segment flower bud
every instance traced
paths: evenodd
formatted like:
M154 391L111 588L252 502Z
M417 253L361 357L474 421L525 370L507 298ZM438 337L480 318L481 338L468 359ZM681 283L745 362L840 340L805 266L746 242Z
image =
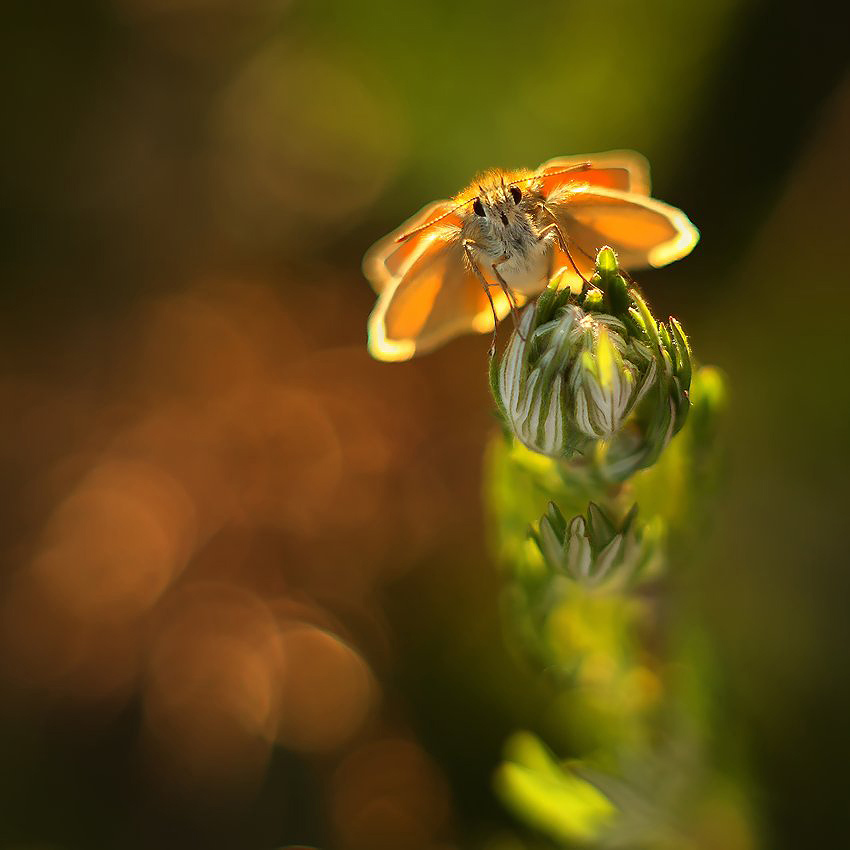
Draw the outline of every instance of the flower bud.
M619 480L652 463L685 421L691 376L690 353L684 333L674 318L668 327L655 321L644 302L618 272L614 252L607 247L599 253L591 287L577 297L568 289L559 290L555 279L535 303L526 307L502 357L491 363L491 389L508 428L527 448L551 457L570 458L577 454L589 455L595 444L605 445L597 460L608 477Z
M637 506L636 504L618 527L607 513L592 501L589 505L587 517L579 515L567 522L554 502L550 502L546 513L540 520L537 531L532 531L532 536L549 568L587 587L614 586L619 587L656 574L662 567L661 526L639 527L636 522Z

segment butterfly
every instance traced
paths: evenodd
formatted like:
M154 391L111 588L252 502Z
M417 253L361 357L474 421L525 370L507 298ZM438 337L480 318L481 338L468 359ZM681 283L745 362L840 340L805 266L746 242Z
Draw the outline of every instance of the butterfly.
M433 202L375 244L364 256L363 272L379 296L368 323L368 351L380 361L401 361L432 350L455 337L468 332L495 333L495 323L542 291L557 274L561 285L579 292L594 272L596 252L605 245L614 248L621 268L628 270L663 266L688 254L699 240L699 232L681 210L650 197L649 167L645 158L631 150L553 159L533 171L494 169L483 173L452 199Z

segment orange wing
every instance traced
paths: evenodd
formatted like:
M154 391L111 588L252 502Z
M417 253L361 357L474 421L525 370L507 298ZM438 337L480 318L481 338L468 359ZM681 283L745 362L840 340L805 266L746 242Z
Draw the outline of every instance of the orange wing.
M461 221L455 211L458 203L447 200L440 200L427 205L398 228L374 244L365 255L362 266L364 274L376 292L380 293L396 278L402 275L411 266L423 249L427 247L429 234L428 223L433 222L460 227ZM409 237L401 241L409 233Z
M465 263L461 242L443 229L433 227L417 257L402 276L397 278L381 292L368 324L369 351L377 360L400 361L431 350L452 338L466 332L475 331L482 333L493 330L493 315L481 281ZM503 318L511 309L506 297L500 290L491 290L498 318Z
M649 166L648 161L641 155L633 151L621 150L583 156L561 157L546 161L535 172L543 178L543 194L547 197L563 187L578 183L607 188L649 196L651 188ZM584 163L590 163L590 168L584 169L575 168Z
M587 257L594 257L601 247L609 245L616 251L621 265L628 269L663 266L688 254L698 242L699 232L682 211L660 201L639 195L600 187L578 186L568 192L560 193L547 200L547 206L556 218L567 239L571 252L575 256L572 245Z

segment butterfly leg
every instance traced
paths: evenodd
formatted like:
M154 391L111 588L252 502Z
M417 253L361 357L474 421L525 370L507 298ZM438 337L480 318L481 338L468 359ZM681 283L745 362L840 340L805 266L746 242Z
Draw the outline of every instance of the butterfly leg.
M574 269L585 285L589 285L589 282L578 268L569 249L564 235L553 213L543 203L540 207L554 220L550 224L544 227L540 232L539 239L541 240L551 233L555 234L561 248L567 256Z
M492 269L510 305L515 331L525 343L526 338L520 329L519 310L519 305L515 294L509 285L504 279L496 267L511 258L507 255L503 255L492 264Z
M496 331L498 319L493 300L489 290L492 285L486 279L480 269L471 251L471 246L479 247L471 240L464 240L463 244L463 248L467 258L472 268L482 284L493 314L494 323L493 334L489 354L490 359L494 356L496 348Z
M562 231L557 223L553 223L543 228L540 232L540 240L544 238L550 233L554 233L558 240L560 248L564 251L577 275L582 279L584 285L589 285L589 282L578 268L568 247Z
M516 330L519 332L518 302L513 291L501 275L497 267L511 258L508 255L504 254L492 263L492 270L498 281L510 304L512 316Z

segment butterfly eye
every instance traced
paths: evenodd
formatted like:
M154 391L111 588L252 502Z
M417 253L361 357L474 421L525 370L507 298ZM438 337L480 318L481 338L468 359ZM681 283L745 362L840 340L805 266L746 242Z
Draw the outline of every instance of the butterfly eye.
M515 204L519 205L522 195L521 190L516 186L511 186L509 191L513 199Z
M485 211L482 203L480 198L476 198L472 205L473 210L475 214L481 217L485 217Z

